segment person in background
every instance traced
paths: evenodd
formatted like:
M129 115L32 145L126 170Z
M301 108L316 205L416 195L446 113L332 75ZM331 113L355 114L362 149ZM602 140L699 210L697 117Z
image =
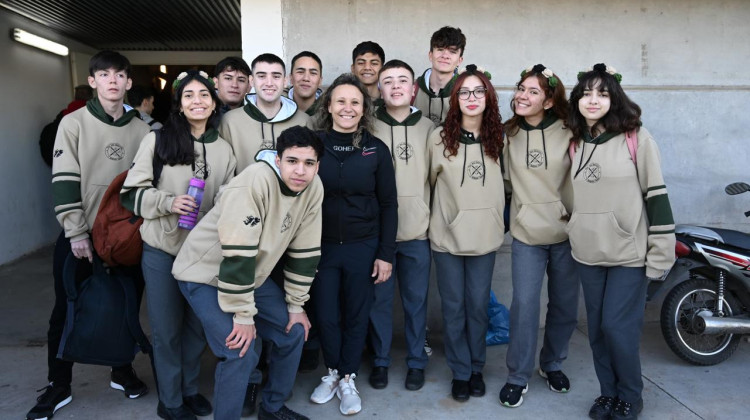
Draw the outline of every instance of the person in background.
M505 123L506 137L503 152L506 185L512 192L510 207L510 233L513 238L511 255L513 296L510 312L510 341L506 357L508 376L499 396L502 405L509 407L520 407L535 365L540 313L541 288L547 273L548 301L543 344L539 357L539 374L546 379L549 389L556 392L569 392L571 383L561 369L562 362L567 358L569 340L577 325L578 303L580 284L565 230L572 207L572 190L569 176L570 162L568 151L570 132L565 126L568 108L564 85L557 75L540 63L523 71L510 105L515 115Z
M358 44L352 52L352 60L351 71L365 88L374 106L378 107L382 105L382 101L378 85L378 74L380 69L385 61L385 54L383 48L378 44L372 41L365 41Z
M304 112L311 116L315 114L319 105L319 99L322 93L320 88L322 80L322 62L316 53L308 51L302 51L293 57L291 64L290 79L290 86L287 92L287 96L297 104L299 110Z
M495 91L486 72L475 65L468 65L464 71L459 73L450 95L450 106L444 125L432 133L428 141L432 149L430 182L434 189L429 228L429 233L442 309L446 361L452 372L453 377L451 394L454 400L465 403L470 396L482 397L486 390L482 372L486 359L486 334L489 321L487 311L496 253L504 241L504 226L502 218L505 203L501 166L503 130Z
M572 161L573 212L567 228L573 257L577 262L587 314L589 340L601 394L590 407L589 416L594 419L636 419L643 406L642 393L643 388L639 349L649 279L661 278L675 261L675 226L662 172L658 147L651 135L641 124L641 109L625 93L620 84L622 77L614 68L601 63L578 74L578 83L572 90L569 101L568 126L572 134L571 144L575 151Z
M241 107L246 96L250 91L250 81L253 77L249 66L242 57L230 56L221 60L215 67L213 80L221 105L218 110L220 116L231 110Z
M164 125L150 116L154 109L154 97L155 97L153 88L139 85L135 85L128 92L128 101L132 107L138 111L141 119L150 126L152 131L158 130L162 128Z

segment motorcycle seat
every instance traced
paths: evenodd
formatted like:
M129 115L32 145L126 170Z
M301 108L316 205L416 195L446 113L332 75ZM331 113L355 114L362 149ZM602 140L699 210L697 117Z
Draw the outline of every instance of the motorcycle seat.
M746 249L750 249L750 235L745 233L727 229L713 228L709 228L721 236L725 244L738 248Z

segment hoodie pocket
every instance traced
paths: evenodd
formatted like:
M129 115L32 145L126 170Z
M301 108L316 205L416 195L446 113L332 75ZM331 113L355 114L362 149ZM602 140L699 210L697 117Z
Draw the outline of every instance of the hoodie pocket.
M176 256L189 231L178 227L179 215L175 214L159 217L159 225L162 232L159 249Z
M497 250L502 244L504 236L503 222L495 208L491 208L479 209L461 210L456 217L448 226L445 233L442 246L450 252L459 255L483 255Z
M612 266L621 265L636 262L642 259L637 250L634 235L622 229L617 221L613 212L606 212L602 213L574 213L566 229L571 243L572 253L576 260L586 264Z
M560 200L555 202L528 204L524 204L511 224L511 233L514 237L529 245L552 244L561 242L567 239L567 235L565 231L568 213Z
M402 241L417 239L424 236L428 229L430 213L428 208L421 197L411 196L402 196L398 198L398 225L397 240Z

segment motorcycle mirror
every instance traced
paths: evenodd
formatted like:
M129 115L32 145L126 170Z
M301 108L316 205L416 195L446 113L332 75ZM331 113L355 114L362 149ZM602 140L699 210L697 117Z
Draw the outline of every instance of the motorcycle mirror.
M741 182L738 182L727 185L725 188L725 192L729 195L735 195L743 193L750 191L750 187L747 183Z

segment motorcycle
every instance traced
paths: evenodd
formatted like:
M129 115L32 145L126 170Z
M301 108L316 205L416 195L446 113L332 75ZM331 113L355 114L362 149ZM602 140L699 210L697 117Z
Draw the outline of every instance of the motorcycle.
M733 230L686 225L677 225L675 231L677 241L675 248L677 259L664 280L649 283L648 301L656 301L666 293L661 308L660 321L662 334L669 347L677 356L690 363L704 366L718 364L729 358L738 347L742 335L750 333L750 235ZM735 195L750 191L750 185L743 183L732 183L725 188L726 194ZM750 218L750 210L744 215Z

